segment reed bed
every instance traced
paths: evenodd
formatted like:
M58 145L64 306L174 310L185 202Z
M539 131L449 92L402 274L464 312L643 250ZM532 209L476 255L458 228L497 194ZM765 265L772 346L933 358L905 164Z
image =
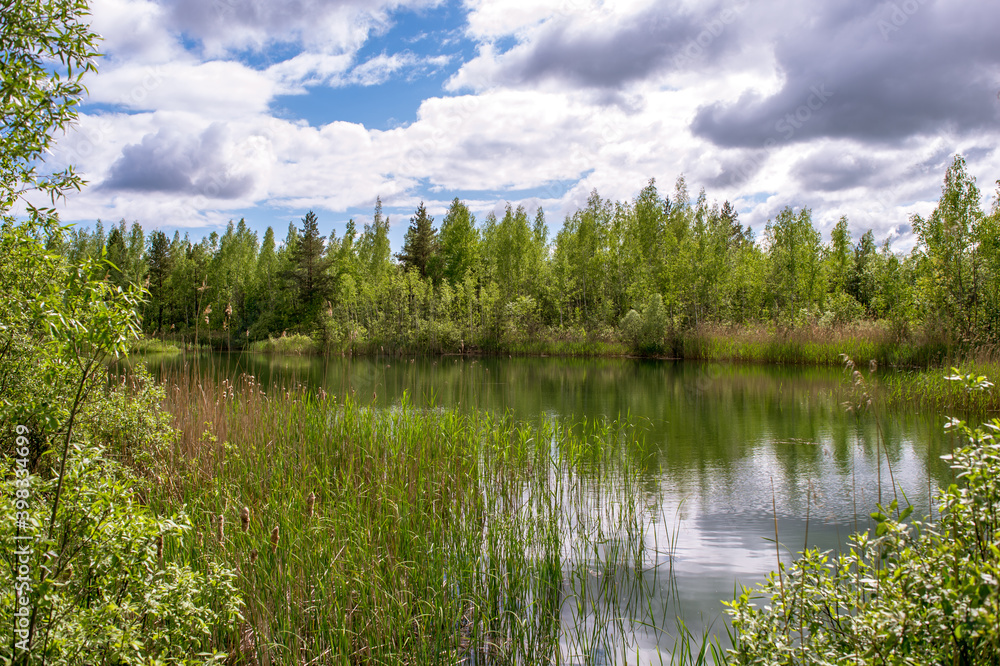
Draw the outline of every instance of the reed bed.
M1000 392L995 385L987 390L970 391L964 382L948 378L956 375L992 378L1000 377L1000 349L995 345L983 345L960 359L947 363L945 368L890 373L882 379L881 388L882 398L885 403L894 407L909 406L933 413L950 414L964 419L975 418L1000 411Z
M412 408L405 399L393 409L378 409L353 396L334 396L293 386L266 391L250 376L218 383L186 371L166 379L166 404L180 436L164 454L152 502L162 511L185 504L199 533L186 557L222 560L238 571L245 612L239 635L217 636L233 663L289 664L420 663L533 664L670 663L670 653L639 654L639 640L663 645L675 616L652 600L669 586L669 544L656 544L648 534L657 506L640 487L639 466L625 451L640 433L626 422L518 424L505 416ZM688 656L673 663L703 663L686 637Z
M823 365L840 365L842 354L868 362L874 359L881 367L926 367L944 363L953 347L942 340L927 339L923 340L913 339L901 335L884 322L863 322L836 327L804 326L797 327L701 325L682 335L681 344L684 358L702 360L786 364Z

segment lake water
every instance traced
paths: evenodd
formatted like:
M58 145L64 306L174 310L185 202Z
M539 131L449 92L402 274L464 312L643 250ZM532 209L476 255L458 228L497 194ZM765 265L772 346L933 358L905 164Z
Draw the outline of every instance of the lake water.
M775 524L784 562L807 545L837 550L855 529L865 529L879 496L879 470L883 504L894 498L890 475L921 517L929 512L929 487L951 482L951 470L940 458L951 445L942 433L942 416L879 410L856 417L841 405L850 397L848 374L843 369L710 364L626 359L403 357L325 359L233 354L212 356L203 366L228 377L251 372L266 386L291 381L337 394L348 392L384 407L397 405L406 391L413 405L510 412L514 418L535 422L540 418L576 421L628 416L645 436L636 445L646 503L657 508L647 538L658 544L663 559L670 557L663 544L672 543L672 578L661 577L657 602L668 616L678 615L696 635L709 628L721 629L724 609L719 600L732 598L736 584L753 585L776 567ZM637 636L640 655L672 646L669 636ZM157 373L187 362L182 355L149 362Z

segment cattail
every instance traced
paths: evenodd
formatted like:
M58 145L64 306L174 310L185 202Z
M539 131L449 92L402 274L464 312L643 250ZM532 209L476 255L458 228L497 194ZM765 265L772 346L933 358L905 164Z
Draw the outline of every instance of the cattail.
M250 551L250 563L253 564L257 560L258 556L258 551L255 549Z
M240 513L241 526L242 532L246 533L248 531L250 522L250 515L249 508L244 506Z
M224 538L224 529L225 517L223 513L218 516L217 531L217 536L219 543L223 542Z
M279 539L280 529L279 525L275 525L275 526L271 532L270 540L272 551L272 553L276 552L277 547Z
M163 556L163 535L161 534L157 536L156 543L157 551L156 555L159 562L162 562Z
M306 498L307 512L307 517L312 518L314 511L315 498L316 499L314 492L310 492Z

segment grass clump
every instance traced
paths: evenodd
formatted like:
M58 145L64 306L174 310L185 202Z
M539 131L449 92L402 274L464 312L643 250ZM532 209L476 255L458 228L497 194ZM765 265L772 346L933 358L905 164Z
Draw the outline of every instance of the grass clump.
M909 404L933 413L949 413L967 415L981 415L1000 411L1000 392L994 386L984 387L980 390L970 390L965 378L1000 377L1000 357L994 349L982 349L953 364L947 375L938 369L897 372L884 377L882 387L885 399L891 404ZM955 381L950 377L957 377L964 381Z
M782 364L840 365L842 354L865 361L874 360L882 367L925 367L942 363L947 357L949 346L944 342L931 339L915 340L903 337L886 322L859 322L833 326L806 325L797 327L700 325L682 334L681 344L684 358L712 361L729 361Z
M294 334L277 337L270 337L266 340L262 340L251 343L248 351L269 354L281 354L296 355L317 354L321 352L320 346L308 335L298 334Z
M171 342L155 338L143 337L131 341L129 348L130 353L147 354L177 354L183 351L181 348Z

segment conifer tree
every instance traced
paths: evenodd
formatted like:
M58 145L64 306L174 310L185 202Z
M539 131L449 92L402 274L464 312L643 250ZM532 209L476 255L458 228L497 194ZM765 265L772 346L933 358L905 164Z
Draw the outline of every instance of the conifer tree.
M331 285L331 279L327 271L330 261L324 250L324 238L319 233L317 216L310 210L302 220L302 227L298 230L297 241L290 251L290 263L283 276L290 281L297 291L299 312L302 317L300 323L307 325L311 324L320 305L328 298Z
M395 256L402 262L405 271L415 267L423 278L428 276L438 250L437 232L433 226L433 218L428 215L422 200L410 222L410 224L404 239L403 251Z

